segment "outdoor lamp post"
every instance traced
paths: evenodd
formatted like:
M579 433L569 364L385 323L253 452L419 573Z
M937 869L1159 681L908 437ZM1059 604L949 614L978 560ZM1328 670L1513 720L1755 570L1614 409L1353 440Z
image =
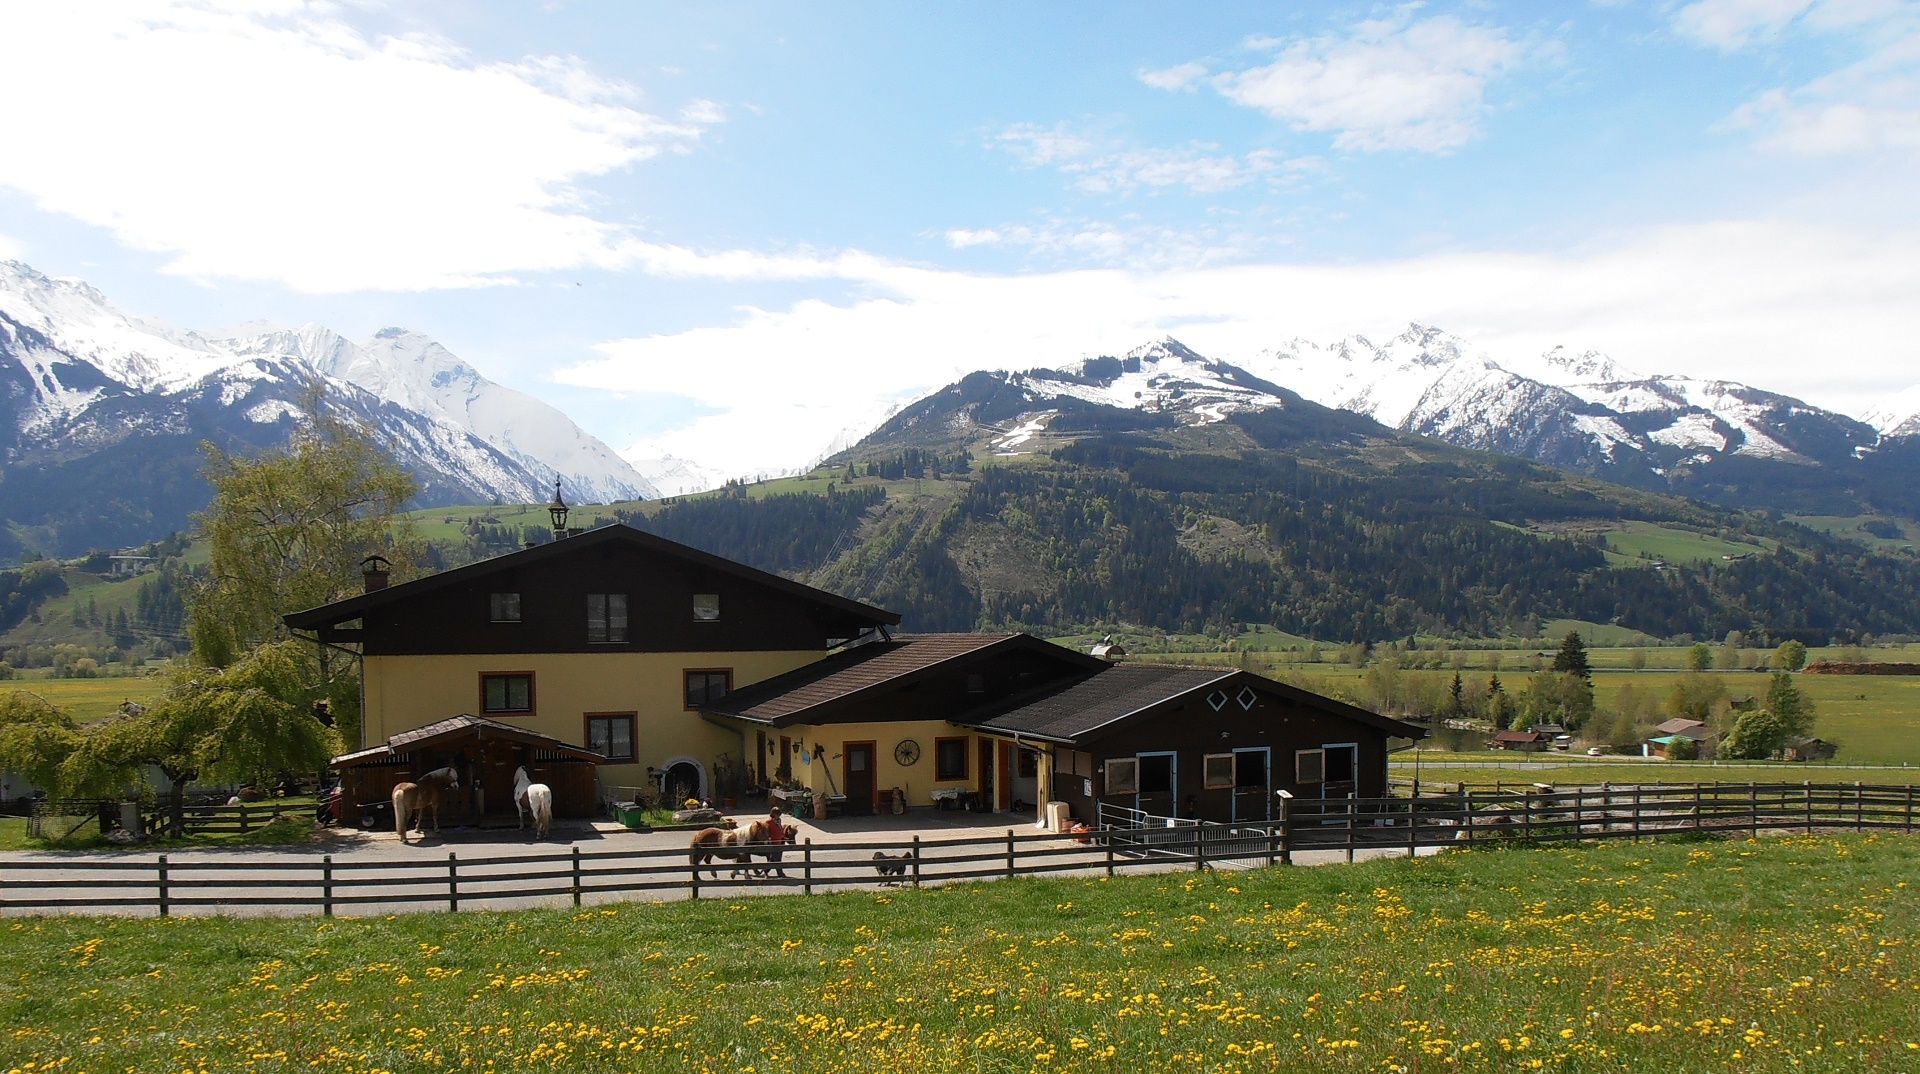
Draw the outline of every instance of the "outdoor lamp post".
M554 497L548 506L555 538L557 540L565 537L569 509L561 496L560 481L556 480Z

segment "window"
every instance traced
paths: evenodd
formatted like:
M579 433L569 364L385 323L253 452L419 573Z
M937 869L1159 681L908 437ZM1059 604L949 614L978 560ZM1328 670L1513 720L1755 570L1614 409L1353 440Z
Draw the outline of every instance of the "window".
M971 673L966 676L965 684L966 692L972 694L985 693L985 682L984 675L980 673Z
M695 594L693 598L693 620L698 621L718 621L720 617L719 594Z
M493 673L481 675L481 706L484 714L531 714L534 710L533 674L529 672Z
M1141 794L1171 794L1174 789L1174 757L1167 754L1146 754L1139 758L1137 790Z
M1320 783L1325 781L1325 751L1318 749L1296 750L1296 782L1302 784Z
M1133 758L1109 759L1105 764L1105 793L1111 795L1130 795L1138 792L1139 776L1139 761Z
M1061 748L1055 750L1055 774L1083 778L1091 777L1094 773L1093 755L1089 752Z
M701 708L726 696L731 690L731 669L713 670L689 670L685 672L685 707L690 710Z
M602 755L611 761L631 761L635 760L634 743L635 713L615 713L611 714L586 714L586 738L587 748Z
M964 780L968 778L968 738L935 738L936 779L943 781Z
M1237 762L1235 784L1238 788L1258 788L1265 789L1268 785L1268 774L1267 769L1268 755L1265 750L1244 750L1236 753Z
M622 593L587 594L587 639L589 643L624 643L628 641L627 595Z
M1327 748L1322 751L1325 755L1324 774L1326 782L1352 782L1355 778L1355 769L1357 765L1357 746L1336 746Z
M1039 755L1038 751L1025 748L1018 750L1016 776L1023 779L1037 777Z
M490 594L490 621L505 623L511 622L516 623L522 621L521 611L520 594L516 592L496 592Z
M1230 788L1235 786L1235 755L1231 753L1204 755L1203 762L1204 787L1208 789Z

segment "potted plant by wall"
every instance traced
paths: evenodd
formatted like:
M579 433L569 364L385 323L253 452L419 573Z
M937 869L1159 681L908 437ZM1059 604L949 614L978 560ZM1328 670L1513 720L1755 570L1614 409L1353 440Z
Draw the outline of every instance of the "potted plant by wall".
M724 808L732 809L737 806L741 777L739 764L728 753L722 753L715 760L713 770L715 793Z

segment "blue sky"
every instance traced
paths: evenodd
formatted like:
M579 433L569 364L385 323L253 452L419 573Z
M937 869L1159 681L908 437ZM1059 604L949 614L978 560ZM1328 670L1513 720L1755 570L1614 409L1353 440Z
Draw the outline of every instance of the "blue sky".
M0 253L92 281L127 308L202 330L249 320L320 321L358 338L391 323L427 331L495 378L552 400L621 450L692 455L738 472L795 465L901 400L969 369L1057 363L1171 334L1224 359L1301 336L1390 335L1414 319L1459 332L1497 358L1565 346L1605 350L1630 368L1736 378L1855 413L1920 380L1913 311L1920 275L1914 168L1920 149L1920 4L1890 0L1702 0L1693 3L1247 4L308 4L13 5L1 12Z

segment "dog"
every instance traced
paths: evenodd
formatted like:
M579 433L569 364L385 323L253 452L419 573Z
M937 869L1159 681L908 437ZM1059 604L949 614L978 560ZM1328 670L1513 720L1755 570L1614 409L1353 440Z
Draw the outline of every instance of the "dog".
M911 851L903 851L895 857L876 850L873 855L875 869L882 879L883 885L890 886L897 885L904 876L913 856Z

